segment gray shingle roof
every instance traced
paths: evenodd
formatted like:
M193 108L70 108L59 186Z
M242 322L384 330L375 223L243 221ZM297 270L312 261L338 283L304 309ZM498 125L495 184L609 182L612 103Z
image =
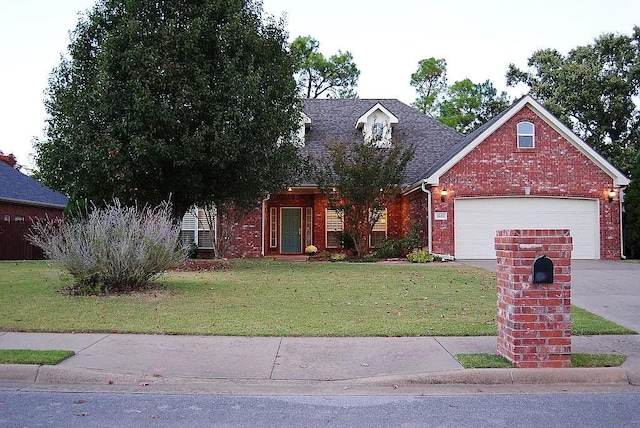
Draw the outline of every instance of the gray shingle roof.
M407 168L406 179L406 184L412 184L422 178L424 172L465 136L460 133L396 99L307 99L303 110L311 119L311 129L307 131L305 138L305 145L301 150L302 155L312 155L318 157L323 157L328 155L324 143L340 140L353 141L362 139L362 132L355 129L356 121L370 109L379 103L398 118L398 123L393 129L394 136L400 136L401 143L414 144L415 154Z
M46 187L36 180L16 170L4 162L0 161L0 200L37 205L65 208L69 199L62 194Z

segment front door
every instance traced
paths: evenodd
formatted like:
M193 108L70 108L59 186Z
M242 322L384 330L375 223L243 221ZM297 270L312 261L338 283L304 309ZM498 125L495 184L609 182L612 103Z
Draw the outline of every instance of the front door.
M282 244L281 253L302 253L301 244L301 208L282 208Z

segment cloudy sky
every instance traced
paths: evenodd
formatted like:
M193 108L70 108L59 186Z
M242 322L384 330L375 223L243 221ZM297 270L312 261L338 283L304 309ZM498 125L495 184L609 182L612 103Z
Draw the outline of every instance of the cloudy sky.
M608 32L630 34L634 25L640 25L640 0L539 0L535 2L507 0L264 0L264 10L276 16L285 15L290 36L310 35L320 41L320 50L327 56L339 50L351 51L361 72L357 93L363 98L396 98L410 104L415 98L415 92L409 84L410 76L416 69L419 60L430 57L443 58L447 61L449 83L466 78L479 82L489 79L500 89L506 89L504 76L510 62L524 68L528 59L536 49L554 48L564 53L576 46L590 43L599 35ZM34 165L31 139L42 135L45 117L43 95L51 69L56 66L69 41L69 33L75 26L79 13L88 10L95 0L0 0L0 150L15 154L21 164L30 167ZM514 96L522 95L524 88L510 88L509 93Z

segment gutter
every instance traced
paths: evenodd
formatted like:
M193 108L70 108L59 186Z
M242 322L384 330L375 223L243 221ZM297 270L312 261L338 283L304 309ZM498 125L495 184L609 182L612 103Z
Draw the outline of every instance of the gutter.
M265 215L266 203L270 198L270 194L267 194L265 198L262 200L261 219L261 257L265 257L265 239L264 241L265 235L265 227L266 217Z
M428 242L428 250L432 255L432 198L432 194L430 190L426 188L427 183L424 179L421 184L421 190L427 194L427 218L428 226L427 224Z
M623 207L624 191L626 187L621 187L618 194L619 203L620 229L621 259L626 261L626 257L624 253L624 239L623 216Z

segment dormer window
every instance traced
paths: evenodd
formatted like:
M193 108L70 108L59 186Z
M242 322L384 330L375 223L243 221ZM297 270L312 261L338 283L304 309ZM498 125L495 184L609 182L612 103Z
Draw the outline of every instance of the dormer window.
M398 118L378 102L376 105L369 110L356 121L356 128L362 131L364 141L371 143L379 147L391 147L392 128L398 123Z
M374 122L372 126L371 133L372 140L381 140L384 136L385 126L383 123L379 122Z
M534 124L528 121L518 123L517 128L517 148L535 148L535 133Z

